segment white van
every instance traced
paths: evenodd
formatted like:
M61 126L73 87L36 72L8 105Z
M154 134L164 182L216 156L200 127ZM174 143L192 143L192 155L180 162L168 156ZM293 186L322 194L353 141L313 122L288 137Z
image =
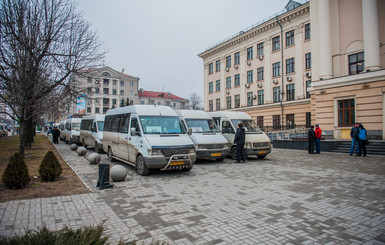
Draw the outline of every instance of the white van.
M66 143L80 143L80 128L81 118L70 118L65 121L64 129L65 127L65 132L64 139Z
M60 140L64 141L65 139L65 121L63 120L62 122L61 120L58 127L60 131Z
M221 130L223 134L232 145L230 152L232 158L236 160L236 147L233 143L236 130L239 123L243 122L246 133L245 144L245 148L246 156L255 155L261 159L265 158L271 151L271 142L268 136L260 129L256 123L248 114L244 112L232 111L216 111L214 112L209 112L209 114L214 120Z
M94 148L96 152L101 152L103 149L103 132L105 115L99 114L94 115L85 116L81 119L80 132L80 141L84 147L90 146Z
M140 175L147 175L150 169L158 169L162 170L177 169L181 169L185 171L190 171L196 160L196 153L194 145L174 110L167 106L143 105L133 105L131 106L108 110L106 114L103 135L103 150L107 153L110 160L115 159L119 160L134 166Z
M229 154L229 144L227 140L221 133L214 121L207 112L203 111L187 110L176 110L185 127L189 132L190 137L195 144L196 150L197 159L212 159L223 160L225 156Z
M7 137L8 135L7 125L5 124L0 124L0 137Z

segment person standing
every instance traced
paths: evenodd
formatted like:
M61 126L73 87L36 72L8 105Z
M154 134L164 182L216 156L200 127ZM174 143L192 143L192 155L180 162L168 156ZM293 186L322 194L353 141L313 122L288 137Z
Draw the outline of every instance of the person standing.
M359 131L359 124L357 121L354 126L355 127L352 127L350 134L352 140L351 144L350 155L352 156L354 152L354 151L356 147L356 155L359 155L359 141L358 137Z
M367 153L366 149L367 135L367 131L361 123L359 125L358 142L359 140L359 152L358 156L361 156L361 153L365 158Z
M60 131L56 126L53 128L52 135L52 139L54 144L59 144Z
M322 131L317 123L315 126L315 130L316 146L316 154L320 154L321 148L321 141L320 143L321 139Z
M309 154L314 154L314 143L316 139L315 135L314 126L311 126L308 132L308 140L309 144L308 149Z
M242 123L239 123L237 129L234 140L235 145L236 143L237 155L237 161L233 163L240 163L241 161L244 162L246 161L246 157L244 153L245 135L245 130Z

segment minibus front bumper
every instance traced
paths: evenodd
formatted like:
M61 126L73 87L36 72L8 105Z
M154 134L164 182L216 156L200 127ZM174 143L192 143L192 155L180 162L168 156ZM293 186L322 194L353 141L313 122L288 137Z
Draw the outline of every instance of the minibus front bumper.
M163 156L158 156L144 157L145 164L148 169L159 169L163 170L180 169L191 169L196 160L196 154L194 153L190 153L188 154L177 154L170 156L172 157L167 158Z
M227 154L228 156L229 152L228 149L219 149L215 150L207 149L198 149L196 153L197 155L197 159L213 159L213 158L217 159L224 158Z

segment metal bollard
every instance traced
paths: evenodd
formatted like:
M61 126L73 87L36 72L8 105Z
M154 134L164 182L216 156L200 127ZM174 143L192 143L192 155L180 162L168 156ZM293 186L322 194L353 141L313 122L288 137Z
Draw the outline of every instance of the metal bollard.
M99 164L99 176L96 187L100 187L100 190L104 189L111 188L113 187L112 183L111 185L109 180L110 178L110 165L108 164Z

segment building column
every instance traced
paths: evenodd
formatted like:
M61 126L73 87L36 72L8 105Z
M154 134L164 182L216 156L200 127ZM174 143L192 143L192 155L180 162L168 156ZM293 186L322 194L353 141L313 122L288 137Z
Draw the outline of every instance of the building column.
M379 34L378 15L377 4L377 0L362 0L363 29L364 42L364 46L365 66L364 70L377 70L381 68L380 55Z
M320 78L321 80L326 79L332 78L333 74L332 73L332 63L331 40L331 34L330 15L330 11L329 0L318 0L319 6L319 16L318 20L319 28L319 50Z

